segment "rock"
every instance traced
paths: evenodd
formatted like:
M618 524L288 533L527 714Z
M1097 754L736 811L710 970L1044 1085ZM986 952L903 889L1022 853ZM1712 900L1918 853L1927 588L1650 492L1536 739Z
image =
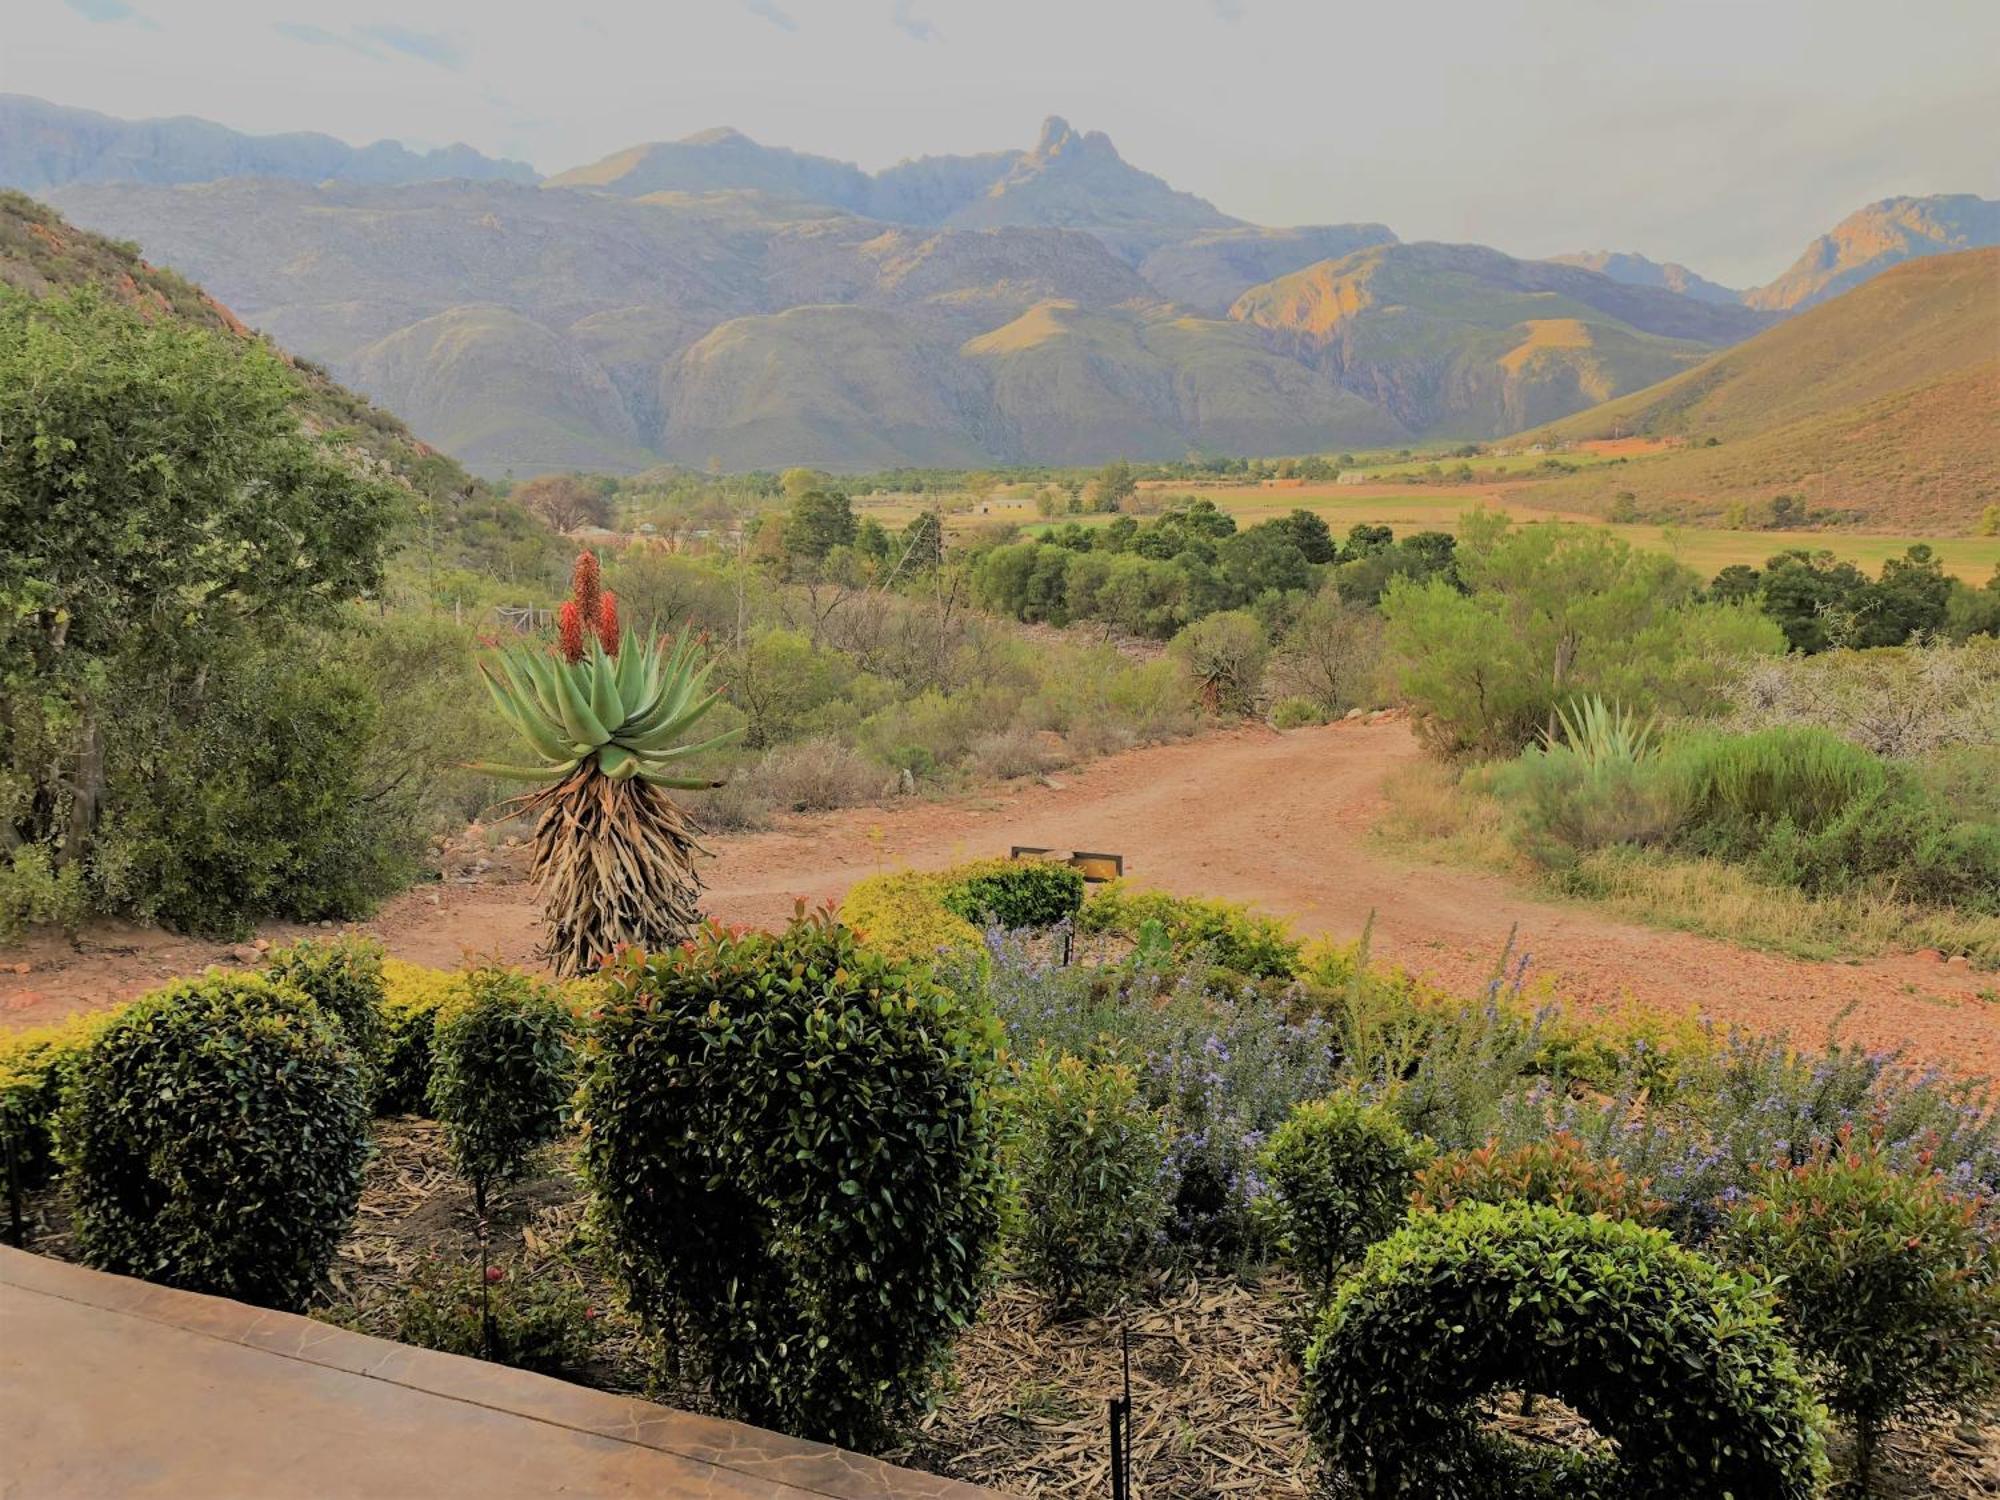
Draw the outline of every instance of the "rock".
M27 975L32 972L33 966L31 963L23 962L13 965L12 972L18 975Z
M1343 717L1345 721L1359 721L1367 716L1367 711L1359 706L1349 710Z
M1969 956L1964 954L1955 954L1946 960L1947 966L1956 969L1967 969L1971 966Z
M262 952L255 944L245 943L232 947L229 951L230 957L240 964L255 964L262 958Z
M1934 963L1943 963L1944 955L1934 947L1921 950L1917 950L1912 956L1919 961Z
M261 937L254 940L253 946L261 952L267 951L273 946L270 939Z

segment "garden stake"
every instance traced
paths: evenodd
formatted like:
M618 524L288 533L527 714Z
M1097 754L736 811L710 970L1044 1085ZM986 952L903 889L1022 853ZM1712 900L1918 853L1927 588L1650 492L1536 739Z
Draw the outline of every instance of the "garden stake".
M1131 1411L1132 1407L1129 1347L1129 1327L1121 1328L1121 1351L1123 1366L1123 1395L1109 1399L1110 1461L1112 1500L1131 1500L1130 1475Z

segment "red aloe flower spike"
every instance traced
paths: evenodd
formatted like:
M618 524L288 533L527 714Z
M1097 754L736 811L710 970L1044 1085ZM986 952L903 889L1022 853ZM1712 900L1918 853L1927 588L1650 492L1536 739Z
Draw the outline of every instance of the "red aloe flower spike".
M576 600L564 600L559 612L558 637L558 650L564 660L571 663L582 661L585 649L583 617Z
M594 553L586 551L579 554L574 565L571 582L573 598L579 607L583 620L595 623L598 612L601 589L601 575L599 562Z
M605 591L601 597L595 620L596 633L606 655L613 657L617 655L620 636L620 626L615 592Z

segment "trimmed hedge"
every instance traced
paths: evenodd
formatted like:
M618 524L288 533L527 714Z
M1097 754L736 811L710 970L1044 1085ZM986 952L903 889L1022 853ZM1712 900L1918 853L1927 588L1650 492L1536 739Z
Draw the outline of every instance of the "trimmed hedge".
M1808 1500L1825 1479L1821 1410L1812 1398L1759 1284L1683 1249L1662 1231L1525 1204L1479 1205L1418 1219L1375 1247L1325 1311L1305 1360L1305 1422L1318 1448L1370 1495L1459 1500L1528 1496L1679 1500L1707 1497ZM1479 1429L1475 1412L1480 1399L1505 1388L1552 1395L1581 1413L1616 1452L1534 1457L1526 1446Z
M1760 1171L1750 1196L1726 1203L1721 1245L1735 1259L1774 1280L1780 1318L1819 1379L1830 1407L1850 1423L1856 1437L1858 1477L1865 1492L1881 1431L1897 1421L1935 1422L1970 1415L2000 1390L2000 1246L1981 1200L1956 1192L1940 1174L1899 1170L1876 1144L1864 1138L1794 1168Z
M1069 865L1046 860L992 859L950 870L941 877L941 898L947 909L979 927L991 921L1009 930L1053 926L1075 915L1083 903L1086 885L1081 872Z
M376 1112L386 1115L416 1113L425 1110L433 1057L435 1021L439 1010L462 991L463 973L428 968L392 958L382 964L385 984L383 1052L376 1099Z
M55 1169L54 1126L62 1102L91 1043L114 1019L116 1011L77 1016L55 1025L0 1036L0 1188L11 1198L47 1184Z
M1302 948L1281 920L1260 914L1247 906L1224 901L1173 896L1163 891L1134 889L1123 881L1113 881L1101 888L1079 912L1079 931L1115 933L1137 942L1154 923L1169 945L1169 956L1178 963L1200 954L1219 967L1258 978L1288 979L1296 973Z
M870 948L894 962L928 962L941 959L948 963L967 965L983 971L987 958L983 937L972 922L950 910L944 903L938 877L924 872L907 871L868 877L853 885L841 903L840 918Z
M1550 1137L1503 1152L1494 1141L1474 1150L1453 1153L1431 1163L1419 1176L1410 1207L1417 1212L1448 1212L1467 1203L1541 1203L1575 1213L1652 1224L1664 1217L1665 1203L1648 1192L1645 1182L1632 1179L1616 1161L1596 1156L1573 1136L1559 1131Z
M851 1446L880 1445L922 1398L981 1299L1003 1199L991 1098L998 1027L918 966L895 963L828 916L814 916L778 934L731 934L710 926L676 951L624 955L609 965L583 1101L586 1165L604 1238L636 1309L673 1337L723 1405L755 1423Z
M339 1022L364 1064L364 1086L372 1098L377 1084L377 1069L385 1043L383 953L380 942L354 935L325 939L305 939L267 953L263 970L274 982L292 985Z
M1167 1143L1162 1117L1145 1103L1134 1069L1114 1061L1093 1061L1042 1051L1018 1070L1006 1097L1011 1126L1008 1155L1020 1213L1012 1236L1023 1279L1050 1296L1059 1309L1098 1309L1115 1298L1135 1276L1152 1252L1166 1212L1162 1183Z
M251 974L216 973L172 985L118 1012L82 1057L56 1126L57 1149L75 1196L77 1245L89 1265L175 1286L289 1308L301 1307L354 1215L368 1143L368 1113L357 1054L338 1024L295 990Z

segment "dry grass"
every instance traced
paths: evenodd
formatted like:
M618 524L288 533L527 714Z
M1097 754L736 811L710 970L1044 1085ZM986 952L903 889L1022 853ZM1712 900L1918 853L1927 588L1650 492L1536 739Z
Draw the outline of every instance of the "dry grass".
M1628 848L1612 848L1583 856L1562 887L1650 925L1696 932L1756 948L1814 959L1866 956L1925 948L1971 953L1976 963L2000 964L2000 918L1919 909L1881 895L1853 893L1819 897L1757 881L1740 868L1712 860L1679 858Z
M1978 964L2000 965L2000 918L1914 907L1887 895L1863 893L1817 896L1759 881L1739 866L1623 846L1587 853L1560 873L1541 870L1512 841L1506 811L1498 800L1468 785L1448 766L1421 761L1395 773L1385 784L1389 807L1376 836L1399 853L1440 863L1468 865L1538 880L1560 894L1583 898L1645 925L1714 937L1757 949L1810 959L1869 956L1926 948L1969 953Z

